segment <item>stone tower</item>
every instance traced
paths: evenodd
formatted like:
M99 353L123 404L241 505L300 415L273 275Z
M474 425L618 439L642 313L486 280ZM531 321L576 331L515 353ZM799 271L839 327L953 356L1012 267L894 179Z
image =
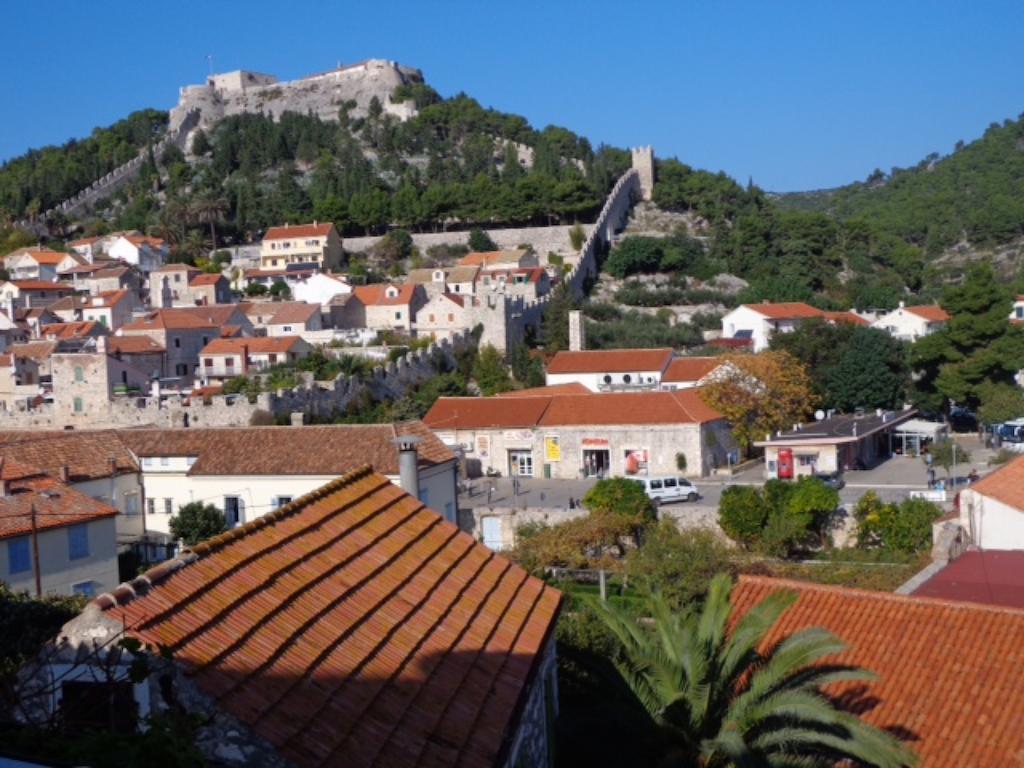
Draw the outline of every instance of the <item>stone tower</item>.
M650 201L653 196L655 177L655 173L653 149L651 146L631 148L632 168L638 171L643 200Z
M586 346L584 321L582 311L578 310L570 310L568 314L569 332L569 351L580 351L584 350Z

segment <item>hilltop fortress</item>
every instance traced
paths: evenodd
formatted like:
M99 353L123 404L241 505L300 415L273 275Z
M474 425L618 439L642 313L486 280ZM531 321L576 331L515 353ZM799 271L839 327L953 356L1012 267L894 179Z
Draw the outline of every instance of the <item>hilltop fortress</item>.
M412 100L402 103L391 103L390 96L395 88L401 85L424 82L422 72L388 60L372 59L292 81L280 82L275 76L242 70L211 75L204 84L181 87L178 105L170 111L170 131L180 128L192 112L198 115L197 127L208 128L224 117L245 113L262 113L278 118L285 112L312 113L325 120L337 120L340 107L347 102L355 102L355 106L349 113L356 117L365 115L373 97L377 97L385 111L403 120L412 117L416 111Z

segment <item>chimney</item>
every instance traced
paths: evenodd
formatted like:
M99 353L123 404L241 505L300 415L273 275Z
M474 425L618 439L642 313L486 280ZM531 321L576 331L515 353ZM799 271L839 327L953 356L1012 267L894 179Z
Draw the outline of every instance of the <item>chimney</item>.
M66 464L60 466L59 471L59 478L61 482L67 484L70 479L70 475L69 466Z
M569 351L581 351L586 348L585 329L582 311L578 310L570 310L568 314L569 332Z
M396 438L393 442L398 446L399 458L399 483L401 488L410 495L418 499L419 495L418 459L417 445L422 439L412 435L403 435Z

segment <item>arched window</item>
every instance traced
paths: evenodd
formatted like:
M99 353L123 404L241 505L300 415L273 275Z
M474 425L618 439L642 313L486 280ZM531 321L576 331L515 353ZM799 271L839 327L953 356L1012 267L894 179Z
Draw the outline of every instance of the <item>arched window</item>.
M74 378L75 382L84 382L84 369L80 366L76 366L74 369Z

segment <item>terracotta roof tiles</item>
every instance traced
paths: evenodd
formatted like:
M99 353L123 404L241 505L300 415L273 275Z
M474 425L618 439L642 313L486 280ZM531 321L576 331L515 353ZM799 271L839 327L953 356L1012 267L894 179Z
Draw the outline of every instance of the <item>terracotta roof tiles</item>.
M248 338L244 337L230 337L213 339L201 350L200 355L235 355L244 353L251 354L282 354L290 352L302 341L301 337L293 334L288 336L259 337Z
M877 681L833 684L826 691L851 706L870 702L861 716L870 724L908 734L909 744L928 768L1002 768L1017 764L1024 749L1024 656L1020 647L1024 632L1024 611L742 575L733 591L733 604L741 614L774 592L790 589L798 594L797 602L785 612L769 634L765 642L771 645L804 628L820 627L835 633L849 648L826 661L830 664L850 664L871 670L878 675Z
M272 227L264 235L263 240L269 240L288 239L319 236L317 237L326 237L335 226L331 223L291 225Z
M668 383L699 382L723 364L723 358L711 356L712 357L677 357L672 360L662 377L662 382Z
M390 475L399 474L397 449L393 441L398 435L412 434L422 439L418 447L421 466L430 466L454 460L453 453L421 422L414 421L391 424L342 425L291 427L249 427L202 429L125 430L120 433L121 440L137 456L193 456L198 458L188 472L192 475L340 475L366 464L372 465L376 471Z
M149 336L145 335L137 336L109 336L106 341L108 353L115 354L136 354L159 353L166 352L165 348Z
M40 280L13 280L9 282L15 286L21 291L54 291L62 293L72 293L74 290L71 286L56 282L52 282Z
M191 278L189 282L190 286L206 286L215 285L222 280L226 281L226 278L220 273L213 274L207 273L198 274Z
M26 465L59 479L62 467L67 466L71 481L85 481L138 471L138 466L133 455L121 440L118 432L111 430L39 431L0 431L0 457Z
M821 310L802 302L787 302L777 303L765 302L756 304L744 304L743 306L756 312L767 318L779 320L790 319L798 319L818 317L824 317L825 313Z
M95 335L106 335L106 328L101 324L94 321L78 321L44 325L40 326L40 335L47 338L52 338L60 340L66 340L84 338Z
M924 305L905 307L905 311L922 318L929 322L946 322L950 319L950 315L938 305L934 305Z
M150 571L146 577L97 599L93 604L147 643L166 646L195 682L221 708L267 739L282 757L300 768L341 765L492 767L506 762L517 715L535 680L543 652L550 643L560 603L560 593L494 553L377 474L362 469L345 476L263 518L197 546L183 558Z
M653 371L663 371L672 359L672 348L659 348L657 349L617 349L607 350L559 351L547 366L547 373L552 374L583 373L607 373Z
M586 386L578 382L567 382L567 383L544 386L511 391L498 394L496 397L503 398L514 398L531 397L574 394L575 395L583 395L593 393Z
M387 284L372 284L364 286L357 286L353 288L353 295L362 303L367 306L408 305L414 300L416 286L411 284L391 286ZM393 297L387 297L386 292L389 287L397 288L397 295Z
M1024 455L1010 461L984 477L972 483L968 490L992 498L1017 510L1024 514Z
M117 515L115 509L71 488L52 477L43 474L32 468L5 459L2 476L8 485L8 494L0 499L0 540L30 534L33 528L33 509L36 530L43 530L74 525Z

